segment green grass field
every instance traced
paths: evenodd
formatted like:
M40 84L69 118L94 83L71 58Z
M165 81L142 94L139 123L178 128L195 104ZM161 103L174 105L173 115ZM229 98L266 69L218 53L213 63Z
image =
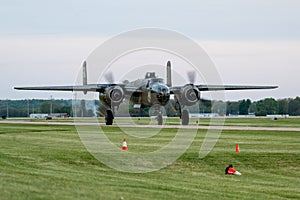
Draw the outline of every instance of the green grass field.
M238 126L261 127L295 127L300 128L300 117L294 118L295 117L283 118L278 118L278 120L272 120L266 117L256 118L225 118L224 126ZM19 118L10 118L6 121L19 121L42 122L72 122L75 120L72 118L67 118L65 119L61 118L57 118L50 120L41 119ZM117 121L121 123L126 123L132 120L133 123L142 125L147 124L157 124L156 119L144 118L118 118ZM210 124L211 120L210 118L190 118L190 125L197 125L208 126L214 124ZM180 119L176 117L172 117L170 118L166 118L164 123L168 125L180 125ZM99 123L105 123L104 118L98 118Z
M276 120L271 120L270 118L264 117L262 118L225 118L225 121L224 126L239 126L260 127L300 127L300 118L279 118ZM200 125L204 126L215 125L212 123L211 125L211 119L209 118L191 118L190 121L190 125ZM167 118L166 120L166 124L171 125L176 125L180 124L180 119L178 118ZM149 124L149 118L140 118L140 120L137 119L139 118L135 118L134 121L137 124ZM154 119L154 123L156 123L155 121ZM122 119L119 120L122 121Z
M119 172L104 165L89 154L82 144L74 126L0 124L0 199L297 199L300 199L300 132L264 131L223 131L219 140L212 152L202 160L197 157L206 130L200 130L190 148L174 164L155 172L135 174ZM143 140L127 136L129 151L151 151L164 145L174 136L175 129L162 129L160 133L149 140L154 145L149 145ZM104 130L111 141L120 146L124 135L117 127L105 127ZM224 169L229 164L233 164L235 168L243 174L242 176L232 176L224 175ZM254 122L241 120L243 124L259 124L268 126L268 123L276 123L280 121L260 121L256 118ZM235 143L240 143L241 153L235 153ZM288 127L298 127L293 120L288 123ZM139 128L139 132L152 130Z

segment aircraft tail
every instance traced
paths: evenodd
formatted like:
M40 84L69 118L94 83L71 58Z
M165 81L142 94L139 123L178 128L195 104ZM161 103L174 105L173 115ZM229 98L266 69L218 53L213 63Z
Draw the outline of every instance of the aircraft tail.
M166 77L167 83L166 82L167 86L171 87L172 85L171 70L171 62L169 61L168 60L166 69L166 73L167 79Z
M83 86L87 85L87 68L86 61L84 61L82 67L82 71L83 75L82 73L83 82ZM87 91L83 91L85 95L86 93L87 95Z

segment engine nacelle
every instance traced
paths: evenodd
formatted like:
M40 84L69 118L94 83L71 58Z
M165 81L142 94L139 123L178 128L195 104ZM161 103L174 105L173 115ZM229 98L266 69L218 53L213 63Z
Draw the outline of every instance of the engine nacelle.
M190 106L196 104L200 99L200 90L199 92L198 88L191 84L186 84L181 90L180 94L179 103L182 105Z
M117 106L123 101L124 97L124 90L119 86L113 86L106 89L104 94L100 94L100 99L103 103L104 102L109 105Z

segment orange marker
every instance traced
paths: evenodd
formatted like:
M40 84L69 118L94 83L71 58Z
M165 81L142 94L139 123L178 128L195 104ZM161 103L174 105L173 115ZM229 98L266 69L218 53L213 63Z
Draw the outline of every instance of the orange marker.
M239 144L236 144L236 153L239 153L240 151Z
M127 145L126 138L124 138L123 141L122 146L122 150L128 150Z

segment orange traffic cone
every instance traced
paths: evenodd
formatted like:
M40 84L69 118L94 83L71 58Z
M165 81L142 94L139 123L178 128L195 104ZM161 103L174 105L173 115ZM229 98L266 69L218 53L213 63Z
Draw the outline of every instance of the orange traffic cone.
M240 151L239 144L236 144L236 153L239 153Z
M228 170L228 174L237 175L242 175L242 174L233 168L229 168Z
M126 138L124 138L123 141L122 146L122 150L128 150L127 145Z
M241 173L234 169L232 164L230 164L227 168L226 166L225 173L225 174L234 175L243 175Z

